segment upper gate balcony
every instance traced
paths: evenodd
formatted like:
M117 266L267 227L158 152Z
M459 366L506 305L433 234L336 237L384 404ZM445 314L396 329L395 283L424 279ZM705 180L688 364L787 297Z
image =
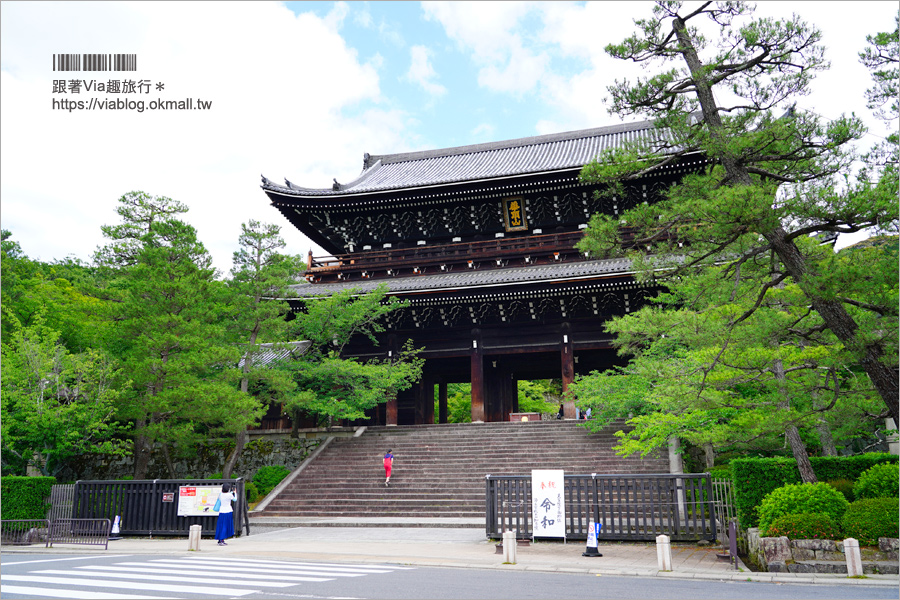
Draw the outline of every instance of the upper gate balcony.
M434 245L421 245L407 248L389 249L324 257L314 257L310 251L308 262L308 269L304 275L308 282L325 283L330 281L374 279L442 273L461 270L477 270L568 262L585 259L585 255L576 249L575 245L583 237L580 231L521 237Z

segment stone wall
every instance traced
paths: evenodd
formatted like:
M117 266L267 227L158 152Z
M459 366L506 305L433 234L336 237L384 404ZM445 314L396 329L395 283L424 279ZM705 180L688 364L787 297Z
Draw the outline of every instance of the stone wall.
M747 531L748 543L748 559L758 570L767 572L816 573L830 573L847 574L846 559L843 548L843 541L829 540L790 540L786 537L760 537L758 528L752 528ZM879 547L860 547L865 574L898 574L898 539L888 538L879 538Z
M265 466L284 466L293 470L328 436L347 437L354 435L355 428L335 428L330 431L315 429L301 430L298 438L290 438L290 430L278 430L251 432L250 439L232 475L250 480L259 468ZM120 457L97 455L85 455L69 462L68 467L55 476L58 482L65 483L81 480L111 480L129 478L134 474L133 457ZM213 474L222 472L226 458L234 445L233 440L218 440L206 443L193 449L193 456L175 460L175 478L208 478ZM147 479L171 479L160 449L156 447L152 452Z

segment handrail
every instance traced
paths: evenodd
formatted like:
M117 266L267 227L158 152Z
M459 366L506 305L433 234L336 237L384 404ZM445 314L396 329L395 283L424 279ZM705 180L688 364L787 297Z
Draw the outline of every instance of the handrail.
M406 261L416 261L440 259L453 260L462 260L491 251L493 255L501 257L507 255L533 251L573 250L575 243L580 240L583 234L579 231L522 237L431 245L353 253L334 256L309 257L308 272L316 272L337 270L346 267L357 269L362 267L383 264L399 265Z

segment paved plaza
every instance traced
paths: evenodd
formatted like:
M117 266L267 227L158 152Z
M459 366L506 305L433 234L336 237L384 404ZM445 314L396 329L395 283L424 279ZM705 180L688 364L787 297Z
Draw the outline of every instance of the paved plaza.
M199 553L211 556L278 559L283 560L397 564L435 567L515 570L605 575L818 584L830 583L898 586L898 575L874 575L861 579L849 579L842 575L754 573L739 561L738 568L716 556L723 551L720 545L701 546L693 543L672 544L673 571L663 572L658 569L657 549L654 543L599 542L600 557L584 557L585 542L540 541L516 546L516 564L505 564L503 553L497 553L497 541L487 540L483 527L462 519L431 519L425 522L399 519L296 519L292 520L252 518L251 534L229 540L227 546L217 546L214 539L202 538ZM188 537L128 538L110 541L108 548L59 544L48 551L53 553L163 554L167 555L190 554ZM47 553L48 549L35 545L27 547L4 547L4 553Z

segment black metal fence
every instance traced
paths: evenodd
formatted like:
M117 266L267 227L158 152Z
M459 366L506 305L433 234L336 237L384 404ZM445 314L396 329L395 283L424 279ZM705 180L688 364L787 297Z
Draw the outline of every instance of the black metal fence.
M588 525L596 505L601 527L599 534L600 540L652 541L659 535L668 535L674 541L716 540L716 520L710 474L596 475L564 475L566 539L587 540ZM504 531L515 529L519 538L533 537L532 520L531 478L527 476L490 476L486 477L486 533L489 538L500 539Z
M75 482L72 517L79 519L109 519L112 523L116 516L120 516L119 535L186 535L191 525L200 524L204 535L214 535L217 517L212 511L209 515L182 516L178 514L180 492L182 488L213 486L220 488L225 483L230 483L236 494L237 500L234 506L234 528L238 535L243 527L249 536L249 519L243 478L234 479L180 480L145 480L81 481Z

